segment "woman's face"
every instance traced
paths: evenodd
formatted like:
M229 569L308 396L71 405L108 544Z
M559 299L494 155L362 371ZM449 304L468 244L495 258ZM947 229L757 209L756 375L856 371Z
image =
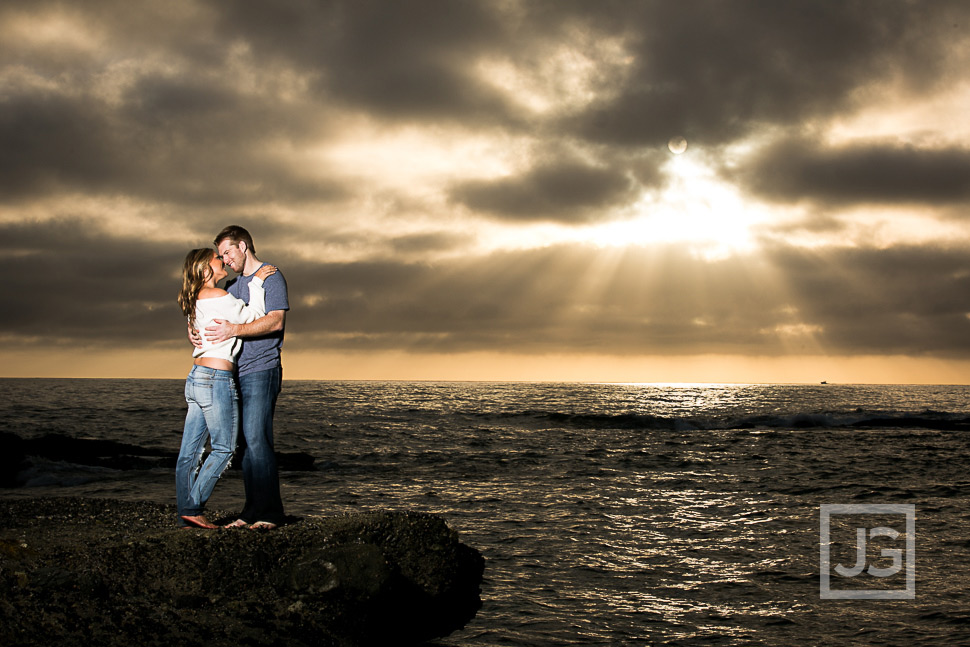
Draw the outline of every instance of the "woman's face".
M221 280L228 276L228 272L225 270L223 261L218 255L214 255L210 263L213 274L214 281L217 283Z

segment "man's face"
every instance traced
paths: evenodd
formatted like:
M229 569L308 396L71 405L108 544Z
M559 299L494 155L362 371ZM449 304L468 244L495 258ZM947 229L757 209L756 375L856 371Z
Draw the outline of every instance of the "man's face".
M245 254L239 248L238 244L232 243L229 239L225 239L217 246L218 254L222 259L231 269L237 273L241 273L245 264Z

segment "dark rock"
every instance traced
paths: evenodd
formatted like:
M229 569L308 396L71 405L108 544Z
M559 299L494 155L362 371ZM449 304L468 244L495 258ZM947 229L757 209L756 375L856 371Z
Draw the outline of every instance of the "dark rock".
M31 457L82 465L120 470L144 470L158 468L176 468L177 452L101 439L76 438L60 434L48 434L41 437L24 439L13 433L3 432L0 436L0 487L14 487L18 485L17 474L26 468ZM276 452L278 468L284 471L311 471L315 469L315 460L313 456L303 452ZM239 470L241 462L241 448L237 453L237 460L232 461L231 468Z
M445 636L469 623L479 608L484 561L477 551L459 542L457 536L438 516L413 513L379 513L299 520L273 531L176 529L174 507L145 503L70 498L0 501L0 621L6 645L186 645L409 645Z
M13 487L17 485L17 475L23 467L25 459L25 443L18 435L2 431L0 435L0 487Z
M278 468L283 471L313 471L315 468L315 458L311 455L304 452L276 452L276 456ZM233 463L241 468L241 461L234 460Z
M148 457L163 458L169 457L170 453L160 449L149 448L108 440L72 437L61 434L47 434L42 437L24 440L25 446L24 451L29 455L36 455L55 460L61 460L79 464L112 467L111 461L122 463L122 459L135 457L142 458Z

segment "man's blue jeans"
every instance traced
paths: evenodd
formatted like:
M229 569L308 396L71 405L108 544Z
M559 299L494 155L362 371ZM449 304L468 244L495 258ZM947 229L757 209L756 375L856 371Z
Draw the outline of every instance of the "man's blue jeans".
M188 406L180 451L176 467L176 488L178 515L195 516L202 513L205 505L222 473L229 464L235 447L239 426L237 389L232 372L194 365L186 380L185 396ZM199 469L207 438L211 441L211 452ZM180 525L185 525L184 521L178 519Z
M273 418L278 395L281 389L282 368L277 368L245 374L238 378L241 401L241 413L243 440L240 444L243 452L241 465L243 473L246 498L245 506L239 518L248 523L263 521L280 524L285 520L280 492L278 470L273 441Z

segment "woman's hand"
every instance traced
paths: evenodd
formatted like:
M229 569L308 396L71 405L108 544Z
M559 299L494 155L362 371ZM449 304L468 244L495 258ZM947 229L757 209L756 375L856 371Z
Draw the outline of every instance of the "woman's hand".
M254 275L262 280L264 280L269 276L277 272L277 267L267 264L262 266Z
M189 325L188 328L188 338L189 340L195 348L202 348L202 336L200 332Z

